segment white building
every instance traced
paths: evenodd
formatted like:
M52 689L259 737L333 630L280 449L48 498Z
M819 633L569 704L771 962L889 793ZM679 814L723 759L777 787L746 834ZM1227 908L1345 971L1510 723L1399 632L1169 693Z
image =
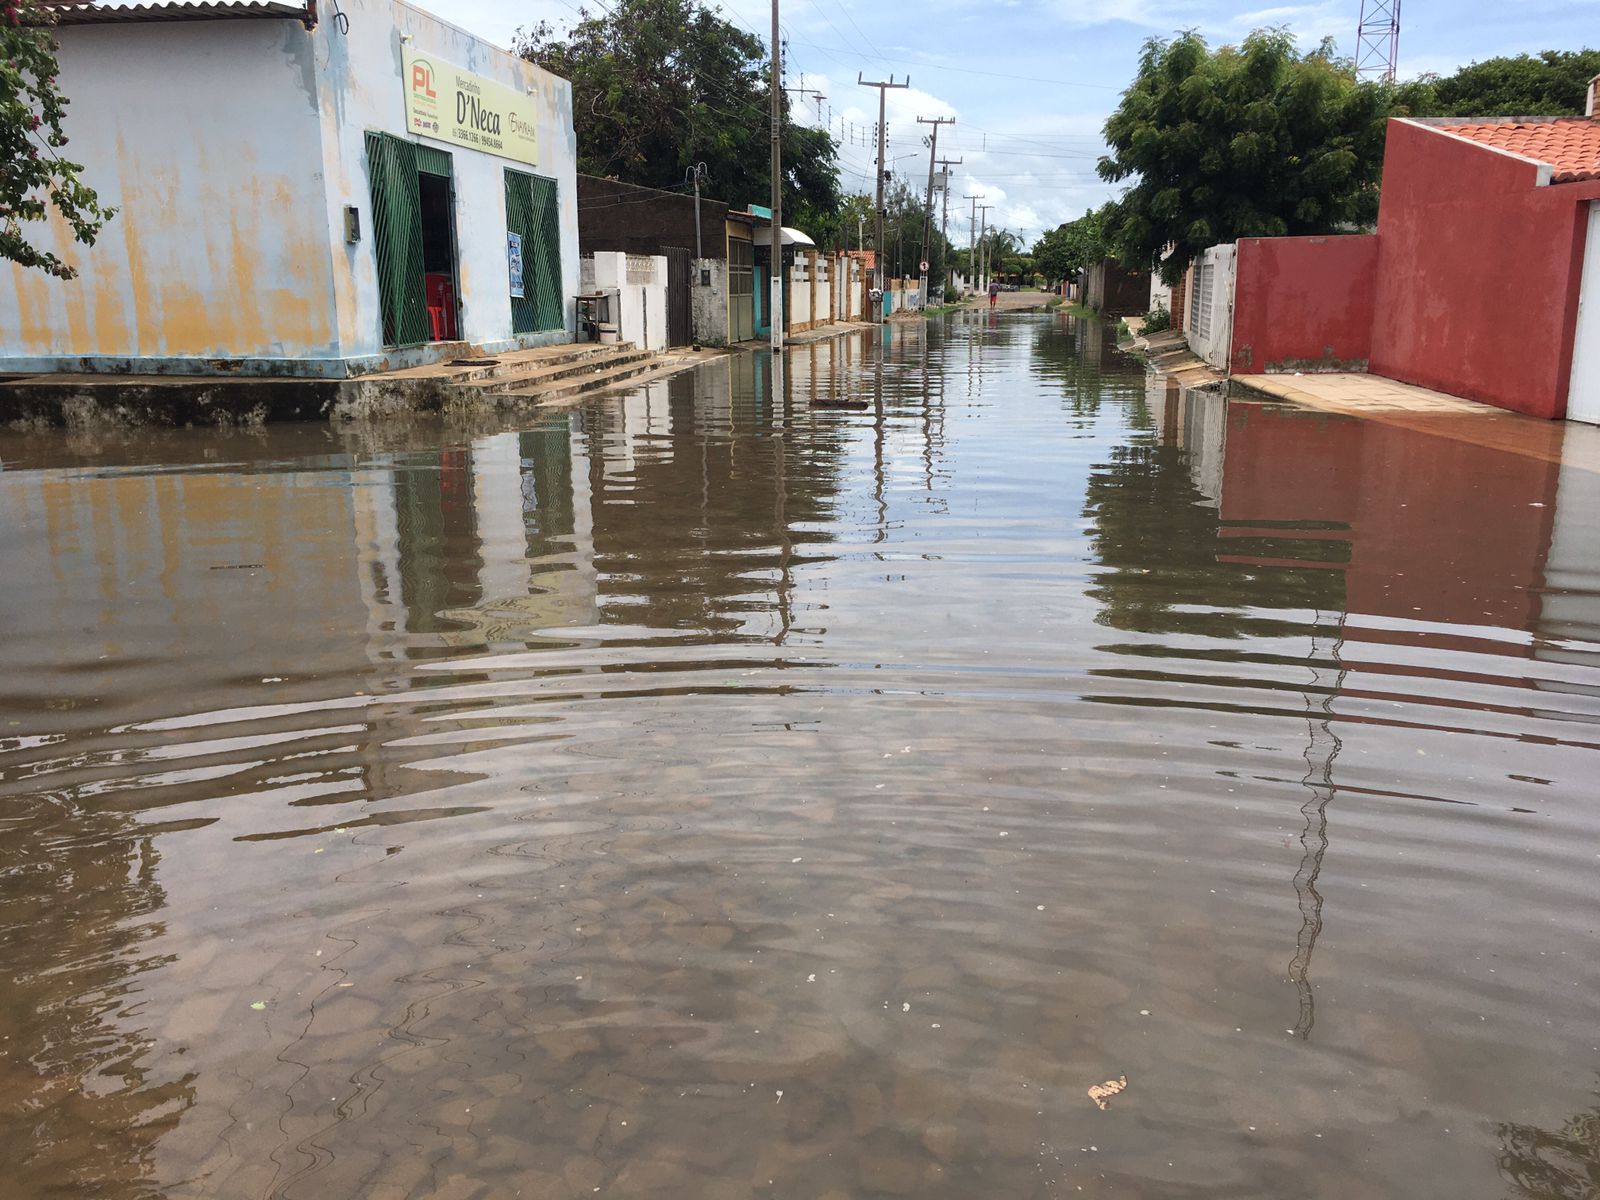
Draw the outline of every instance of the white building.
M458 355L468 343L492 352L572 339L578 278L575 144L570 84L401 0L346 0L305 3L225 2L59 6L60 85L70 100L67 149L103 202L118 210L92 248L72 243L59 223L31 226L29 236L61 252L81 273L70 282L12 266L0 268L0 372L64 371L343 377Z

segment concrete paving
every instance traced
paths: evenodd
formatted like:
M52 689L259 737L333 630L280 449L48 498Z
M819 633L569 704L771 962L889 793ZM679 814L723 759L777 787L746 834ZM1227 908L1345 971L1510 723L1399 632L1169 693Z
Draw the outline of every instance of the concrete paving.
M1555 462L1600 474L1600 427L1535 418L1377 375L1350 373L1235 376L1228 386L1330 413L1358 417L1544 461Z

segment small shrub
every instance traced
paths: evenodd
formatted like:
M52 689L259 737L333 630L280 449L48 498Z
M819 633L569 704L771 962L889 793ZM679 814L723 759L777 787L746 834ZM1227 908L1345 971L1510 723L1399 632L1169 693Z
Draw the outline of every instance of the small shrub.
M1171 326L1171 315L1165 306L1158 303L1146 315L1142 333L1150 334L1169 330Z

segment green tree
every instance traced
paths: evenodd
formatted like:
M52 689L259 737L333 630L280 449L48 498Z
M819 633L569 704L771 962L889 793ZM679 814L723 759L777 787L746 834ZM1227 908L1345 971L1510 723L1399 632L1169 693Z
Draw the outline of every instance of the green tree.
M1168 281L1175 281L1199 250L1240 237L1319 234L1366 225L1375 220L1387 117L1407 114L1406 94L1392 85L1355 81L1348 62L1336 57L1330 40L1303 56L1286 30L1257 30L1238 46L1211 51L1196 33L1146 41L1137 74L1104 129L1111 153L1099 161L1099 174L1109 181L1131 181L1114 214L1106 235L1118 258L1133 268L1160 266ZM1169 244L1175 249L1164 261L1159 257Z
M1083 216L1045 233L1034 246L1033 253L1039 271L1052 283L1071 278L1108 255L1106 231L1117 210L1114 202L1108 202L1097 209L1086 210Z
M0 0L0 258L65 279L74 278L77 270L51 250L38 247L27 225L47 221L53 209L77 241L90 246L114 210L100 205L96 193L81 181L82 165L63 158L59 152L69 141L61 126L67 102L57 86L56 44L50 32L51 14L31 0Z
M853 193L844 196L837 212L815 223L815 227L807 227L807 231L819 245L838 250L853 250L865 248L866 240L872 238L874 229L873 197L863 194Z
M922 243L926 196L925 183L909 183L895 176L885 188L885 247L887 272L892 275L897 271L912 278L919 274L920 263L925 257L930 263L929 278L935 285L944 280L951 261L950 250L939 229L938 199L935 195L936 210L927 247ZM863 197L867 204L867 235L870 242L874 235L874 219L871 212L872 199Z
M1454 75L1431 81L1436 115L1465 116L1581 116L1585 112L1588 81L1600 73L1600 50L1585 49L1577 51L1544 51L1536 56L1526 54L1493 58L1467 65Z
M580 8L578 22L562 37L547 22L517 34L517 53L571 82L579 171L668 190L683 186L688 167L701 161L708 167L703 193L735 204L765 203L770 193L770 121L767 49L759 37L739 28L696 0L621 0L599 15ZM783 120L785 224L802 224L837 213L841 201L835 143L827 132Z

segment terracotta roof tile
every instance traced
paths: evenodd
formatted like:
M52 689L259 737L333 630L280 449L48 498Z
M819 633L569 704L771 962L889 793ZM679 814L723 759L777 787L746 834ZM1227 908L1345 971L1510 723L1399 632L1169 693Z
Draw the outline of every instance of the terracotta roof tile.
M1552 168L1552 181L1558 183L1600 179L1600 121L1583 118L1567 118L1535 123L1470 123L1442 126L1446 132L1549 164Z

